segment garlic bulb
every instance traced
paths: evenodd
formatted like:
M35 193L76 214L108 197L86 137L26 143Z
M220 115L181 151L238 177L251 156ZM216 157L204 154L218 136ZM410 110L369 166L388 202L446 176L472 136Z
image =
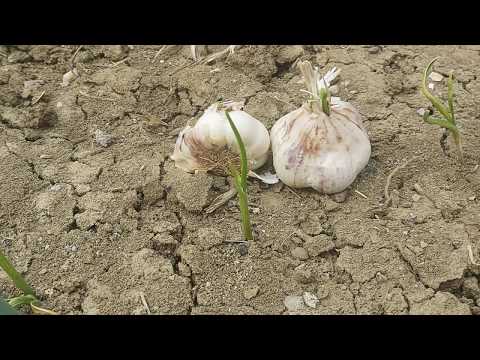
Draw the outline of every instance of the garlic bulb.
M271 138L274 166L278 176L285 184L294 188L313 188L321 193L330 194L340 193L350 186L360 172L368 163L371 152L371 146L367 132L363 125L362 118L359 112L350 104L334 97L329 99L328 87L338 73L335 68L322 78L309 62L304 62L299 65L311 98L299 108L279 119L271 129Z
M175 162L176 166L188 172L203 171L219 171L223 173L228 173L228 164L239 163L239 150L236 139L225 114L226 109L239 132L246 149L249 169L253 170L259 168L266 162L270 145L270 140L268 131L262 123L242 110L243 103L228 101L222 103L218 102L209 107L193 127L187 126L178 136L172 158Z

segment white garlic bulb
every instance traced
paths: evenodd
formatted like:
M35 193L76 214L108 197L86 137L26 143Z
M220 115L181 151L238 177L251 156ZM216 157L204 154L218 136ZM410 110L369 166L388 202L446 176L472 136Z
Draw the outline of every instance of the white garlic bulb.
M303 76L311 97L303 106L279 119L271 129L271 138L274 168L281 181L294 188L306 188L310 187L324 194L334 194L342 192L353 183L359 173L368 163L371 152L371 146L367 132L363 125L361 114L352 105L337 98L329 98L328 87L338 73L333 69L323 79L308 61L299 64Z
M239 162L239 149L235 137L224 111L229 110L229 115L239 132L246 150L249 170L254 170L265 164L270 146L270 139L268 131L262 123L242 110L243 103L239 102L226 101L213 104L204 113L193 127L187 126L179 135L171 158L175 161L175 165L187 172L220 170L226 172L228 164Z

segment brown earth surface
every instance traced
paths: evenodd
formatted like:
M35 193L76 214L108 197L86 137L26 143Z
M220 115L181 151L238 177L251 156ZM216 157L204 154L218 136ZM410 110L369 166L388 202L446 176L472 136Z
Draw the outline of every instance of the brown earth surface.
M479 266L480 258L480 122L480 46L243 46L209 64L193 64L189 46L169 47L154 58L161 46L84 46L74 55L79 46L0 46L0 247L30 283L48 307L63 314L144 314L148 310L154 314L480 314ZM301 190L249 180L250 207L257 239L247 246L233 242L241 239L239 208L235 199L208 215L204 210L213 199L229 189L228 179L203 174L189 175L176 168L169 158L179 130L196 119L216 99L246 99L246 110L270 128L276 120L301 104L304 98L300 75L294 63L307 59L327 70L335 66L342 69L337 93L357 107L364 117L373 147L369 164L352 186L348 198L340 204L311 190ZM444 155L439 143L442 130L424 123L417 111L430 105L418 91L422 73L429 60L440 55L435 71L446 76L453 69L457 78L456 116L463 134L465 161L460 165L453 150L450 158ZM384 186L391 171L415 156L419 157L393 176L390 188L392 205L384 208ZM6 298L20 293L0 270L0 293ZM62 87L62 78L74 64L79 75ZM200 47L200 56L221 50L222 46ZM444 96L446 88L445 80L434 88ZM262 170L273 170L270 160Z

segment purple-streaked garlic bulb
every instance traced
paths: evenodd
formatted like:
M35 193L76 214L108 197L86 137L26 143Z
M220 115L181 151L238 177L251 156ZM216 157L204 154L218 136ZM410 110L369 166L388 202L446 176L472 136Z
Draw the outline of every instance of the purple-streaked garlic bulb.
M299 109L293 111L279 119L272 128L270 134L274 167L280 180L292 188L312 188L323 194L335 194L343 191L350 186L368 162L371 154L371 146L368 134L363 124L361 114L350 104L334 97L330 98L328 87L338 73L333 69L322 78L317 69L313 68L309 62L301 62L299 66L305 81L310 97Z

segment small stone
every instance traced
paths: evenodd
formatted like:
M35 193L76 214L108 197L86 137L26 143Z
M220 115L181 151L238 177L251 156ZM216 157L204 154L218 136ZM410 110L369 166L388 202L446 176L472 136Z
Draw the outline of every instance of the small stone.
M380 51L380 47L376 46L373 46L368 48L368 52L371 54L376 54Z
M284 304L288 311L292 311L292 312L304 310L305 306L304 301L302 296L286 296L284 300Z
M428 245L426 242L422 241L420 241L420 247L422 248L426 248Z
M421 198L421 196L417 194L413 194L412 196L412 200L415 202L418 202Z
M257 296L259 292L260 288L258 285L255 285L249 288L244 291L244 297L248 300L249 300Z
M300 247L296 247L291 251L291 255L295 258L301 260L307 260L309 257L307 252L304 248Z
M316 308L319 302L319 299L313 294L309 292L304 292L303 296L303 300L306 305L312 308Z
M423 116L424 116L426 110L423 108L421 108L416 111L418 115Z
M443 75L440 74L436 72L431 72L429 76L429 77L432 81L439 82L443 80Z
M469 199L467 200L471 201L475 201L476 200L476 196L472 196L467 198Z
M428 86L428 87L430 90L434 90L434 84L433 83L429 83Z
M95 140L96 144L105 148L109 146L113 143L113 136L102 131L98 129L95 132Z
M41 269L39 272L40 275L44 275L49 271L46 269Z

